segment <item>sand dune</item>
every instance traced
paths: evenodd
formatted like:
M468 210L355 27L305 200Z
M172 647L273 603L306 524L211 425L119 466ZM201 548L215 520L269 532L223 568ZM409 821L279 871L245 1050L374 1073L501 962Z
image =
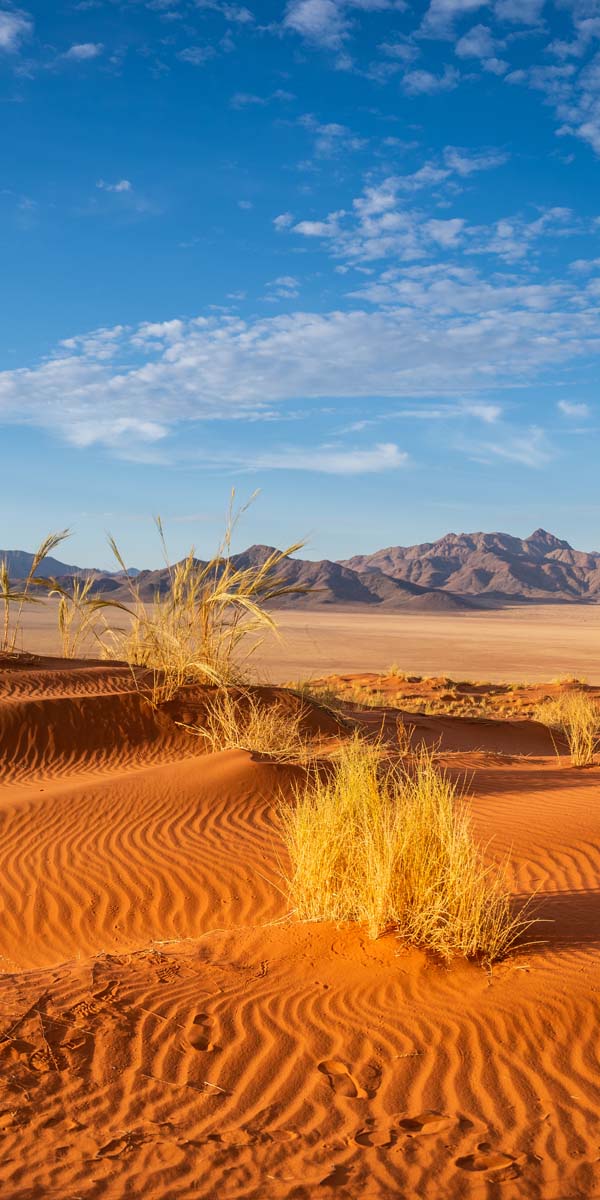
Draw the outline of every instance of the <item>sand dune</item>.
M600 1193L600 1098L597 1008L600 979L600 817L596 769L573 770L536 722L409 716L418 737L437 740L448 768L469 779L476 830L493 858L508 856L514 892L538 895L543 943L523 949L491 972L458 961L445 968L388 936L371 943L359 928L293 924L279 883L282 855L275 807L291 770L236 750L209 755L174 720L202 700L191 692L176 710L156 715L141 702L123 668L57 663L0 672L0 826L1 1194L9 1200L99 1198L338 1198L589 1197Z

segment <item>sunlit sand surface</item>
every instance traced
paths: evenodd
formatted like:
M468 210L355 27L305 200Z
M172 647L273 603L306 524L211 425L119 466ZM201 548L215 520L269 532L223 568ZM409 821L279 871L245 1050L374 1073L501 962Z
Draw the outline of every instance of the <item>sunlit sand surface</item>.
M442 762L469 782L475 829L491 860L506 860L514 895L537 895L540 943L521 950L491 971L462 961L443 966L387 936L373 943L359 928L295 924L280 885L284 852L277 819L278 797L290 787L290 769L238 750L209 754L176 723L199 702L193 690L158 714L142 701L124 667L41 663L0 671L0 1060L1 1194L12 1200L45 1200L49 1197L293 1200L374 1198L587 1197L600 1192L600 1074L598 1020L600 977L600 767L575 771L545 727L533 721L409 715L416 734L441 749ZM325 661L372 655L363 617L322 617L285 620L294 636L276 670L279 675L322 669ZM434 658L423 659L426 621L389 619L390 640L378 629L377 653L426 669ZM530 612L486 618L480 628L521 629L518 674L533 675L534 649L526 653L526 630L540 647L554 640ZM563 631L549 674L584 663L584 634L563 610L549 616ZM434 617L431 628L445 624L447 655L435 659L436 672L456 660L450 630L475 629L480 618L450 623ZM479 640L462 672L483 673L486 649ZM497 676L512 671L499 649L490 648ZM381 714L354 709L367 728L375 729ZM595 637L594 614L585 609L585 636ZM304 664L299 655L311 637L318 647ZM343 631L363 628L353 652Z

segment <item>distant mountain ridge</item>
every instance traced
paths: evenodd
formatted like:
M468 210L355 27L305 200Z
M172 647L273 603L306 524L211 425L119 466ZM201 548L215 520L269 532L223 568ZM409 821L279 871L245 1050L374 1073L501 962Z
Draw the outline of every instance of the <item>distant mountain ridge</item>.
M84 568L71 564L67 564L51 556L47 556L41 560L36 575L44 577L60 578L64 576L89 575L101 577L114 575L122 576L122 571L113 573L93 568ZM0 550L0 562L6 561L9 577L16 579L23 579L27 577L34 560L34 553L20 550ZM140 572L135 568L128 568L130 575L134 577Z
M367 555L358 555L344 561L344 565L362 574L380 570L394 579L418 583L423 587L450 590L462 596L475 597L492 603L542 600L567 601L600 599L600 553L575 551L569 543L540 528L523 540L503 533L448 534L435 542L405 547L395 546Z
M309 610L336 607L393 612L454 612L526 602L600 602L600 552L578 552L567 542L540 528L524 540L501 532L457 534L450 533L432 543L393 547L339 561L288 558L286 569L289 586L309 590L283 597L276 606ZM94 591L125 602L128 598L127 584L121 572L112 573L81 568L50 558L43 561L38 574L59 577L65 585L70 577L92 574ZM144 600L169 589L169 576L166 568L131 572ZM11 578L22 578L29 569L33 555L22 551L0 552L0 560L6 555ZM256 544L232 558L241 567L263 562L274 548Z

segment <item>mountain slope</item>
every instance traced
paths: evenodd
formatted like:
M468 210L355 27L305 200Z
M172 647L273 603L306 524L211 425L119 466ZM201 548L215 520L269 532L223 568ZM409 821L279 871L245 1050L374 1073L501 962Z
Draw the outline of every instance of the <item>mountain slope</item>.
M447 534L436 542L406 547L390 547L368 555L358 555L344 561L343 565L362 574L382 571L391 578L416 583L423 587L448 590L455 594L482 597L490 602L538 600L570 601L600 599L600 554L575 551L570 544L539 528L529 538L521 539L502 533Z
M381 571L373 570L366 575L330 560L312 561L289 557L281 571L281 575L285 574L286 586L300 590L281 597L273 606L279 608L317 609L329 606L360 608L368 607L386 611L450 610L474 607L471 600L454 596L447 592L436 591L412 582L391 578ZM157 594L163 594L168 590L169 576L166 569L140 572L136 580L142 599L149 601ZM272 547L255 545L232 557L233 566L243 569L261 564L274 552ZM102 577L95 581L94 590L110 593L111 598L126 602L129 597L126 585L119 581Z

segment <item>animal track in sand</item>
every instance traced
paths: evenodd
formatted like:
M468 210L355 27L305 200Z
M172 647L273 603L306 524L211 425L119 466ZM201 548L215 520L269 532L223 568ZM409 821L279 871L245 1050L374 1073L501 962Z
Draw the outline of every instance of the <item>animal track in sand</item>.
M116 1158L142 1145L146 1140L145 1136L139 1132L132 1131L120 1136L116 1137L112 1139L97 1151L96 1157L103 1157Z
M358 1081L343 1061L335 1059L322 1060L318 1065L319 1071L327 1076L332 1090L340 1095L356 1099L370 1099L377 1093L381 1080L381 1070L376 1062L369 1064L367 1071L368 1079L366 1088L360 1085Z

